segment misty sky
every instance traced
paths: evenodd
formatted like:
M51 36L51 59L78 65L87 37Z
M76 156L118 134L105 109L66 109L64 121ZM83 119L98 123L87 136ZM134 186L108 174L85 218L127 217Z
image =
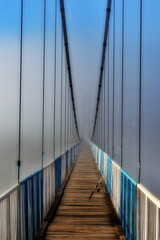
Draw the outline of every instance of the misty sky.
M65 0L66 12L66 16L68 32L69 43L71 62L73 78L73 81L75 96L80 134L88 135L88 131L91 132L93 128L93 124L95 111L96 99L100 65L102 48L104 27L105 22L106 6L106 0Z
M94 117L98 82L102 48L103 37L107 0L65 0L66 15L69 43L70 54L72 70L74 90L76 104L77 108L76 107L79 129L80 135L88 135L88 131L91 133L93 126ZM3 49L9 45L11 48L11 43L16 42L16 46L19 46L20 13L20 6L19 1L15 0L14 5L11 7L9 0L1 2L3 3L0 19L3 24L0 25L1 41L3 40ZM25 21L24 32L24 40L28 41L34 32L34 41L39 44L43 40L41 27L43 23L43 17L41 16L43 13L43 4L37 4L30 0L24 2L24 8L30 10L24 16L29 16L27 23ZM18 50L13 43L13 48L8 52L13 54ZM47 3L52 5L48 9L53 13L52 0ZM48 24L47 28L51 30L53 28L52 24ZM34 5L36 5L36 12L30 9L34 9ZM40 19L37 21L31 21L34 19ZM12 38L11 42L10 39L9 34ZM7 9L7 13L3 10ZM4 60L5 54L2 59Z

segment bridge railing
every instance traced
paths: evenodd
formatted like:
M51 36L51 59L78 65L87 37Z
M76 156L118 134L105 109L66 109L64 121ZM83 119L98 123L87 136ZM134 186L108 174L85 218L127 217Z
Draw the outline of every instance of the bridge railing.
M13 189L3 196L0 200L0 240L8 239L15 240L19 239L22 240L33 239L35 238L43 220L47 214L54 200L64 181L68 174L70 168L77 157L79 153L80 149L80 144L78 143L71 148L42 169L31 175L22 181Z
M123 169L116 163L104 152L98 147L94 143L90 142L91 149L98 167L103 178L106 184L106 188L110 194L114 207L119 217L126 236L127 240L146 240L151 239L158 240L160 235L160 201L148 191L145 187L138 183Z

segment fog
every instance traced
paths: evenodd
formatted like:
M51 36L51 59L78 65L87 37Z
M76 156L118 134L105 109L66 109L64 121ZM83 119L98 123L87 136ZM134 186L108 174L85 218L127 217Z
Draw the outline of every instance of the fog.
M68 0L70 1L65 0L66 10L66 14L68 33L70 54L71 60L71 64L73 79L74 91L76 104L76 108L78 120L80 136L84 139L92 134L96 102L96 97L98 89L99 73L101 57L103 38L104 26L105 22L106 6L106 0Z

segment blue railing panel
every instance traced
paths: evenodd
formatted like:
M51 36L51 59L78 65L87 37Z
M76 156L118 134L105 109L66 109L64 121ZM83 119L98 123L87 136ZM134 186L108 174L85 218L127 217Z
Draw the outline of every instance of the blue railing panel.
M61 186L61 157L60 157L56 159L55 162L55 185L56 193L60 190Z
M108 156L107 163L107 187L110 194L111 194L112 189L111 188L112 174L112 161Z
M100 163L100 170L102 177L104 173L104 154L105 153L101 152Z
M121 223L126 235L127 240L136 240L136 226L137 212L136 208L137 204L137 185L136 181L129 176L128 175L125 171L121 169L121 192L120 197L121 195L120 202L120 215Z
M42 171L39 171L39 172L23 181L20 185L20 239L33 239L36 235L39 228L42 222L43 214L43 196Z

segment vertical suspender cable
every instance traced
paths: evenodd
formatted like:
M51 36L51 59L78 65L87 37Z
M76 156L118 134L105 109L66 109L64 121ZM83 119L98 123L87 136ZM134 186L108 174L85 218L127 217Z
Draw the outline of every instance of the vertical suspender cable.
M106 148L105 150L105 143L106 131L106 127L105 123L107 122L105 122L106 116L106 104L105 106L106 102L105 95L106 97L105 93L105 89L106 85L105 81L106 79L105 80L106 74L106 69L104 66L104 77L103 75L104 79L104 89L103 93L104 97L103 101L104 101L103 109L104 115L104 134L103 145L104 143L103 149L105 153ZM106 63L106 60L105 61Z
M69 123L68 132L69 136L68 141L69 147L70 149L70 94L69 96L69 112L68 119Z
M19 90L20 88L19 95L19 122L18 139L18 158L17 162L18 170L18 183L20 179L20 174L21 158L21 131L22 115L22 66L23 50L23 18L24 4L23 0L21 0L21 18L20 35L20 64L19 81Z
M138 178L139 183L141 179L141 128L142 122L141 124L142 116L142 0L140 0L140 73L139 80L140 78L139 83L139 163Z
M99 147L99 114L97 117L97 144ZM98 115L98 112L97 113Z
M73 112L72 111L72 115L73 129L74 141L74 145L75 145L77 140L76 139L75 125L74 124Z
M77 137L75 125L74 120L73 111L72 113L73 124L74 130L74 137L75 141L74 144L78 143L77 142Z
M71 127L72 125L71 130L71 136L72 136L71 141L72 145L71 143L72 147L76 142L76 138L74 130L75 130L74 127L74 123L73 119L74 121L73 116L73 112L71 112L71 124L72 122Z
M98 142L99 142L99 138L98 125L98 115L97 118L97 123L96 121L97 130L97 147L99 143ZM98 114L98 113L97 112L97 114Z
M97 117L96 130L96 142L97 144L96 145L98 146L98 119Z
M75 127L74 120L73 111L72 114L73 127L74 141L74 146L76 144L77 140L76 132L75 131Z
M113 9L113 119L112 134L112 160L114 157L114 111L115 105L114 100L114 96L115 80L115 74L114 72L115 68L114 70L115 64L115 0L113 0L113 6L114 4Z
M74 125L74 129L75 139L75 143L79 142L78 141L78 137L77 136L75 124Z
M100 147L101 137L100 125L101 113L101 109L100 100L99 102L99 120L98 124L99 130L99 148L102 148Z
M101 95L100 97L100 103L99 116L99 132L100 136L99 134L100 139L99 142L100 142L99 146L100 144L100 150L101 148Z
M101 104L100 102L99 113L99 147L101 150Z
M65 143L64 142L65 146L65 151L67 151L67 67L65 63L65 135L64 139Z
M97 127L97 123L96 125L96 141L95 142L98 147L98 140Z
M99 149L100 147L100 101L99 104L99 108L98 113L99 111L98 118L98 132L99 136L98 143Z
M98 146L101 147L99 145L100 141L100 137L99 124L100 115L100 111L99 110L101 109L98 109L98 114L99 112L98 117L98 122L97 126L98 136Z
M96 129L96 141L98 147L98 120L97 118Z
M72 144L73 146L76 142L75 130L74 126L75 128L74 124L74 121L73 112L72 110Z
M70 142L71 147L72 145L72 108L70 111L70 135L71 137Z
M101 98L100 102L101 100L100 111L100 148L102 151L103 145L103 102L102 98L103 100L103 96L101 93Z
M123 104L124 104L123 102L124 98L123 100L124 87L123 76L124 60L124 0L122 2L122 88L121 95L122 93L121 100L121 167L123 167Z
M44 23L43 30L43 91L42 95L43 93L42 99L43 103L42 101L42 167L43 169L44 155L44 121L45 115L44 117L45 113L45 59L46 55L45 57L46 40L46 0L44 0L44 18L43 25Z
M68 88L69 90L68 85L68 76L67 78L67 93L66 104L67 102L66 107L66 141L67 151L68 149L68 95L69 93Z
M70 146L71 142L71 134L70 130L71 126L71 106L70 97L69 100L69 148L71 148L71 144Z
M102 151L104 151L104 141L103 143L104 137L104 123L105 125L104 120L104 72L103 75L103 87L101 95L102 93L102 145L101 143L102 147Z
M68 97L67 106L68 104L67 109L68 109L67 112L68 113L67 116L67 149L69 149L69 83L68 85Z
M107 148L107 152L109 156L109 148L110 150L109 145L109 109L110 101L109 94L110 90L109 92L110 84L110 83L109 79L110 81L109 76L110 78L109 73L109 52L110 54L109 44L110 40L109 42L109 32L108 35L108 67L107 65L108 69L108 108L107 106L108 114L108 119L107 124L108 122L107 131L107 144L108 142L107 146L108 144Z
M100 112L99 110L100 116L99 126L100 132L100 148L101 150L102 140L102 129L101 131L102 127L102 93L101 91L100 98Z
M95 127L95 133L92 141L94 142L92 143L96 143L96 134L97 132ZM93 135L89 136L92 137L92 136ZM97 128L97 125L96 126ZM92 134L92 133L91 132L91 134Z
M60 156L62 153L62 120L63 108L62 110L63 106L63 33L61 33L61 112L60 127Z
M70 149L71 147L71 100L70 98L69 104L70 108L69 106L69 124L70 122L69 127L69 135L70 139L69 137Z
M97 125L96 123L95 132L95 133L92 140L95 144L96 143L97 137ZM91 133L91 138L92 136L92 131Z
M69 84L71 95L72 104L74 116L75 123L78 137L80 140L79 134L77 118L75 105L74 96L73 88L72 77L71 68L70 59L68 43L67 28L66 24L65 11L64 4L64 0L59 0L60 4L61 12L62 21L62 25L64 37L65 46L66 54L66 58L68 69Z
M57 65L56 67L57 50L56 47L57 49L57 0L55 0L55 40L54 38L55 42L54 58L54 112L53 127L54 125L53 130L53 142L54 140L53 147L53 159L55 159L55 144L56 136L55 132L56 126L55 127L56 123L56 69Z
M97 132L96 136L97 135L96 139L97 137L97 147L98 145L98 118L97 116L96 128Z
M100 106L99 109L99 115L98 122L98 126L99 130L98 128L99 136L99 142L98 140L99 144L98 142L99 146L100 149Z
M99 143L98 142L99 142L99 138L98 127L98 115L97 118L96 127L97 131L97 147ZM97 114L98 114L98 113L97 112Z
M101 88L103 75L104 66L106 51L106 43L108 34L109 24L110 14L111 8L111 4L112 0L108 0L107 8L106 13L105 27L104 34L103 45L101 61L100 73L99 80L98 92L97 97L97 101L95 114L94 125L93 127L92 140L94 136L95 129L97 118L99 104Z
M103 129L103 91L101 92L101 149L103 149L103 131L104 129ZM102 84L103 85L103 84ZM104 87L104 86L103 86Z
M98 113L97 122L97 143L99 147L99 115ZM99 114L99 109L98 112Z
M70 148L70 94L68 97L68 148ZM69 91L69 90L68 89L68 91Z
M72 111L71 107L70 108L70 146L72 146ZM71 106L71 100L70 101L70 106Z
M69 99L69 143L71 149L71 99Z
M99 144L99 134L98 127L99 115L97 118L97 124L96 122L97 128L97 147Z

